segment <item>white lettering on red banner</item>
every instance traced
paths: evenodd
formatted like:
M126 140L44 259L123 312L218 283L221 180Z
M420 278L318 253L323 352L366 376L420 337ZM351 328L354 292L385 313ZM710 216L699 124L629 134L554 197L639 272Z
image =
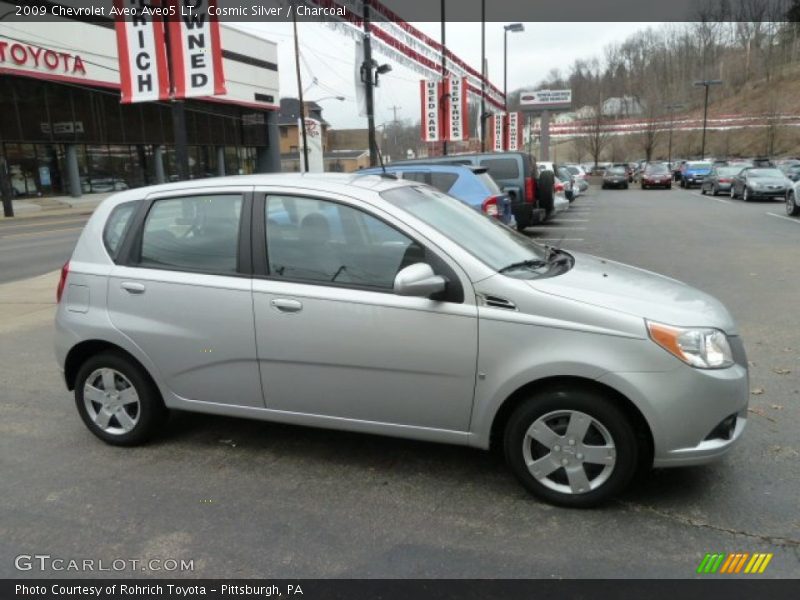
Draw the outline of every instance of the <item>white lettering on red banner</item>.
M127 103L164 100L169 98L169 77L167 67L163 21L152 16L143 10L145 6L152 6L158 2L143 0L114 0L118 15L115 20L121 88L121 103ZM135 13L126 17L123 14L124 4L131 4Z
M226 93L222 61L222 53L219 22L216 16L216 0L170 0L177 16L169 21L169 36L174 98L183 98L203 96L222 95Z
M440 140L441 131L440 120L440 102L441 82L430 80L422 80L420 84L422 109L421 114L422 132L422 140L426 142L435 142Z

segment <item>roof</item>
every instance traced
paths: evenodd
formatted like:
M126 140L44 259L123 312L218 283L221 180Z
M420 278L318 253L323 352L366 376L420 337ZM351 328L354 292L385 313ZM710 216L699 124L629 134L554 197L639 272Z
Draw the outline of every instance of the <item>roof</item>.
M300 116L300 103L299 99L290 97L280 98L280 107L278 115L278 126L297 125L297 121ZM322 107L314 101L306 101L307 114L310 118L314 118L321 121L326 127L330 125L322 117Z
M324 156L325 159L349 159L358 158L368 154L368 150L363 149L361 150L332 150L325 153Z
M380 192L391 188L409 184L390 178L384 178L377 175L364 175L359 172L351 173L279 173L242 175L196 179L131 189L113 194L113 198L119 202L144 199L153 194L198 190L206 188L235 187L248 187L274 185L290 187L299 187L313 191L346 193L354 187Z

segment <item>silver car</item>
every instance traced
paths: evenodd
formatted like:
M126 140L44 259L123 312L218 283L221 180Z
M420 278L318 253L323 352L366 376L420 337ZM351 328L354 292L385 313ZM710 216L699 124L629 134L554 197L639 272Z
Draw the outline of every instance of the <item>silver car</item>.
M511 469L525 487L545 501L579 508L598 504L623 489L639 466L670 467L705 463L723 456L740 437L747 421L748 365L738 329L725 307L715 299L673 279L597 257L542 246L426 185L376 176L292 174L207 179L125 191L107 198L90 218L59 281L55 352L80 415L91 433L116 446L140 444L157 431L170 408L338 429L503 450Z

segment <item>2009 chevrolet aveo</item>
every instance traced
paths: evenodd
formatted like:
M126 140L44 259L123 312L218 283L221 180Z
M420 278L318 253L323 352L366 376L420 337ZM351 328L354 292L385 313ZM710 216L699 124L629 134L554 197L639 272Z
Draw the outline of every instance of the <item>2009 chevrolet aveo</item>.
M719 458L738 440L746 424L749 374L743 345L731 316L716 299L677 281L597 257L542 246L432 188L387 177L322 174L252 176L204 180L125 191L105 200L90 219L59 281L56 346L58 359L83 421L96 436L111 444L132 445L145 441L162 424L170 408L490 448L500 444L514 474L526 488L544 500L566 506L591 507L622 490L638 467L695 465Z

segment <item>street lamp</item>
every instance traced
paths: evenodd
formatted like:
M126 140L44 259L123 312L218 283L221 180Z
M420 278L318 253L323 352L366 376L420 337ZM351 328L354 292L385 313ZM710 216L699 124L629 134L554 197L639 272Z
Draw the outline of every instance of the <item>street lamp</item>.
M345 101L346 98L343 96L326 96L315 100L311 100L308 102L313 103L317 103L328 100L334 99L338 101Z
M504 26L504 109L506 113L508 111L507 92L507 34L510 32L524 32L524 27L522 23L514 23Z
M672 141L674 122L674 110L683 108L685 106L680 103L674 103L666 105L666 109L669 110L670 116L669 142L668 145L668 162L670 170L672 167L671 163L672 163L671 157L672 149Z
M695 87L705 87L704 113L703 126L702 141L701 154L700 158L705 159L705 145L707 121L707 114L709 91L709 87L713 85L721 85L723 80L701 80L693 82Z

